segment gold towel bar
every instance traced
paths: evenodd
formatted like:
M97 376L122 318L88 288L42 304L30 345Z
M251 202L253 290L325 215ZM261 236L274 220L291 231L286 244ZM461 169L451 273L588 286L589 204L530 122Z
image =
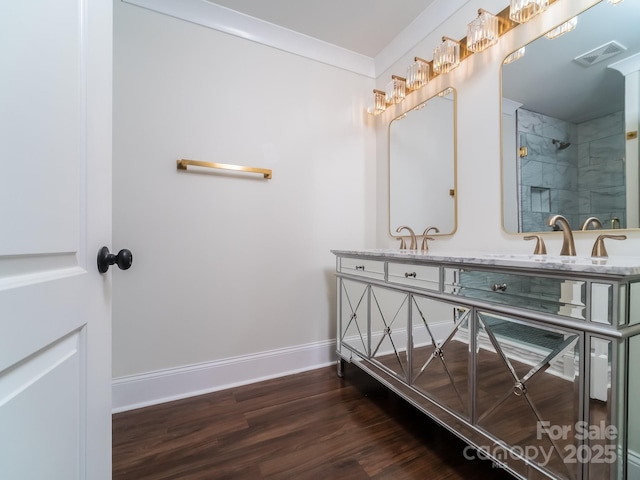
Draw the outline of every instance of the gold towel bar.
M245 172L263 174L265 179L272 179L272 170L259 168L226 164L208 162L184 159L181 159L177 161L177 169L186 170L188 165L211 168L231 170Z

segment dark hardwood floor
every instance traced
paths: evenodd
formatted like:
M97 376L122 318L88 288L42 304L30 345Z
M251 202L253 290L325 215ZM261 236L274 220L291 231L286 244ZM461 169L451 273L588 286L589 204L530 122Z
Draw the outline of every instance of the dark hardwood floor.
M310 479L371 479L470 480L481 479L512 480L511 476L487 461L467 460L463 455L465 444L354 366L348 366L345 379L337 378L334 367L330 367L114 415L113 420L113 480L220 479Z

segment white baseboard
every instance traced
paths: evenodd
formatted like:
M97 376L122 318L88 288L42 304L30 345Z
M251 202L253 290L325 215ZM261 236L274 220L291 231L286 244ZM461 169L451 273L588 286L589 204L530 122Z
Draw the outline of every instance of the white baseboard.
M336 340L325 341L274 350L198 364L128 376L112 379L112 412L116 413L234 387L323 367L335 362Z

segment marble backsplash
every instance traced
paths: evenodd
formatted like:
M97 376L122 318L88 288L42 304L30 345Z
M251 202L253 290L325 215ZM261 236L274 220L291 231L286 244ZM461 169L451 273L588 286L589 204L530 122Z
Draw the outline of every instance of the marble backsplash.
M549 227L545 224L551 214L559 213L567 217L573 229L580 229L584 220L590 216L597 216L607 228L611 228L611 218L620 218L620 227L625 228L626 193L625 184L625 167L624 112L617 112L580 124L574 124L520 108L517 113L519 147L526 146L528 155L520 159L519 167L521 204L520 231L546 231Z

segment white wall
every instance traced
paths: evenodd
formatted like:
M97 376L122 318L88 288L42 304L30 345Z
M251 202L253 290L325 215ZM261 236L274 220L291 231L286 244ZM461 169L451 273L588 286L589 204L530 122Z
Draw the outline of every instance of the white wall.
M335 337L335 259L329 249L374 247L375 232L375 173L374 128L366 117L363 93L373 89L373 80L346 71L121 2L114 1L114 249L130 248L134 256L133 268L126 272L114 271L113 356L115 378L329 340ZM272 181L255 176L176 170L176 160L182 158L274 169Z
M128 247L134 252L134 266L129 272L114 272L114 377L126 377L243 357L331 340L334 336L335 281L333 249L398 247L388 231L388 121L449 86L457 89L457 172L458 220L456 233L429 243L432 254L480 251L530 253L535 245L502 229L500 147L501 114L500 69L504 56L590 5L596 0L566 0L554 3L547 13L505 35L495 47L467 59L458 69L440 77L375 119L364 114L366 98L373 87L382 88L395 73L402 76L414 56L429 58L443 35L461 39L479 7L496 12L506 7L507 0L470 1L375 80L114 0L114 249ZM273 168L273 180L211 173L176 172L175 162L178 157ZM611 255L636 254L640 231L634 231L626 241L606 244ZM588 232L576 234L577 253L589 255L596 233ZM561 233L544 234L551 255L560 251Z
M501 106L500 79L502 60L511 52L596 2L595 0L568 0L552 4L547 12L528 23L519 26L501 38L498 44L479 54L474 54L462 63L460 67L445 75L438 76L424 88L411 94L400 104L376 117L377 157L377 248L397 247L397 243L388 233L387 179L388 171L388 124L394 118L448 86L456 88L458 95L457 165L458 229L453 236L440 237L430 244L431 253L488 252L532 253L535 243L522 241L523 235L506 234L502 227L501 196ZM486 0L482 2L472 0L454 14L439 28L408 52L377 79L377 88L383 88L393 74L403 75L414 56L431 59L433 50L440 42L443 35L458 39L464 37L467 23L476 16L478 7L497 13L509 4L503 0ZM627 232L628 240L621 242L610 242L606 245L610 255L637 255L640 231ZM575 243L579 255L589 255L597 232L576 233ZM558 254L562 243L561 231L544 235L549 254Z

